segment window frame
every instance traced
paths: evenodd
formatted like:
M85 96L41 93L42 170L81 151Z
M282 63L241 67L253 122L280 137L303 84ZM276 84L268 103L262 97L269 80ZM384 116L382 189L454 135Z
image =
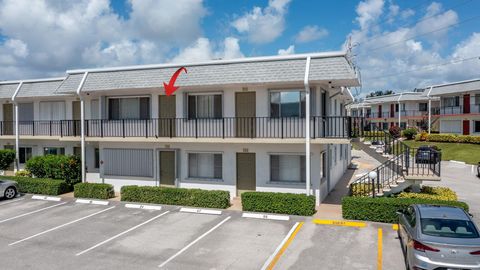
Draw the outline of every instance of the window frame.
M33 147L29 146L20 146L19 149L19 164L26 164L27 161L33 157ZM30 149L29 158L26 150L28 149ZM22 148L23 150L23 163L22 160Z
M149 95L127 95L125 96L110 96L106 97L106 107L107 119L110 120L144 120L151 119L152 114L151 110L152 106L152 97ZM139 117L137 118L120 118L120 114L118 119L116 119L112 118L110 104L110 100L117 99L138 99L139 103L141 98L147 98L149 107L148 108L148 113L147 117L143 118L142 119L141 110L141 104L139 104Z
M186 151L187 165L187 175L186 179L189 180L212 181L223 181L224 165L224 153L222 152L212 152L192 151L188 151L187 153ZM213 177L204 177L196 175L192 175L190 169L191 171L190 164L190 157L191 153L196 155L201 154L208 154L213 155ZM216 168L215 161L215 155L220 155L221 162L220 169L220 176L216 178L215 172Z
M474 120L473 129L474 127L474 133L480 133L480 121L478 120ZM477 127L477 122L478 124L478 130Z
M48 146L47 147L43 147L43 156L48 155L65 155L65 147ZM48 153L48 154L46 153L47 149L56 149L57 153L55 154ZM60 150L59 152L57 151Z
M443 107L452 108L459 107L460 105L460 97L458 96L450 96L448 97L444 97L443 100ZM447 103L447 99L448 101L453 100L453 105L445 104ZM448 103L450 103L449 101Z
M185 109L186 115L187 119L220 119L224 117L224 93L222 92L201 92L197 93L193 92L188 92L190 93L185 93L185 99L186 97L185 105L186 111ZM213 116L211 117L205 117L199 118L198 115L198 96L212 96L213 98ZM215 96L220 96L220 101L221 105L219 111L220 109L220 115L216 116L215 113L216 109L215 108ZM189 96L195 97L195 112L193 116L191 114L190 101Z
M306 162L306 158L305 154L299 153L270 153L268 154L269 158L268 163L269 161L269 183L282 184L305 184L306 182L306 176L304 176L304 166L303 169L301 164ZM300 157L300 164L299 162L300 168L299 167L300 174L300 179L296 180L276 180L272 179L272 156L280 156L278 157L287 156L295 156ZM301 178L304 177L304 179Z
M306 112L306 92L303 90L299 88L300 89L270 89L268 93L268 99L269 117L272 118L305 118ZM299 95L299 112L298 116L283 116L282 113L282 101L281 96L282 98L282 93L290 93L296 93L296 91ZM278 110L278 117L277 115L273 115L272 104L272 94L277 94L275 93L279 93L279 98L280 98ZM302 98L304 99L302 102Z

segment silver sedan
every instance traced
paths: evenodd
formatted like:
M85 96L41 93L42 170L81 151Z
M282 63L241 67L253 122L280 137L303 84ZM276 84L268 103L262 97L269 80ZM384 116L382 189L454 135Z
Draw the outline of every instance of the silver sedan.
M0 198L4 198L9 199L15 198L18 192L18 187L17 182L10 180L0 180Z
M399 212L399 235L404 252L407 269L423 270L440 269L480 269L480 238L478 230L476 226L467 213L462 209L454 207L442 206L420 205L412 205L405 211Z

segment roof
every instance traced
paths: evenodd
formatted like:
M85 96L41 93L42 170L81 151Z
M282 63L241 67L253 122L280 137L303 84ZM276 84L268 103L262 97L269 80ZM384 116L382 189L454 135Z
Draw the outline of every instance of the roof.
M394 94L375 97L366 98L364 102L370 104L374 104L385 103L394 102L415 101L427 101L431 99L422 92L404 92L402 93ZM433 100L437 100L437 98L433 98Z
M461 81L431 86L431 90L426 91L427 95L433 96L440 95L460 93L468 92L473 91L480 91L480 78L478 79L469 80L465 81Z
M164 82L168 82L172 74L180 67L186 67L189 75L177 77L176 85L185 87L246 84L281 83L303 83L307 56L311 57L309 81L314 82L326 82L336 80L341 81L342 86L359 86L359 81L355 70L347 59L345 52L334 52L330 53L305 54L295 55L246 58L227 60L219 60L197 63L150 65L107 68L76 70L69 70L66 80L60 86L56 92L63 93L74 93L78 87L84 73L89 72L81 92L87 92L139 88L161 88Z
M417 205L419 211L422 218L431 218L452 219L469 220L468 216L465 213L462 209L456 207L446 206L421 205Z
M19 84L19 82L0 82L0 99L11 99L15 92Z
M34 81L35 80L29 81L25 81L22 85L16 97L16 98L29 97L38 97L53 96L57 95L56 90L60 85L65 78L63 77L59 78L41 79Z

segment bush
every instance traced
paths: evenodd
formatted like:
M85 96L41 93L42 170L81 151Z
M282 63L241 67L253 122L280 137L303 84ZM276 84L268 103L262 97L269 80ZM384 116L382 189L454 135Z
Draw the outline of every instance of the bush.
M15 174L15 176L20 177L32 177L32 175L30 171L26 170L19 170L21 171L16 171Z
M411 140L414 139L417 134L417 130L414 128L408 128L403 131L403 135L407 140Z
M102 199L106 199L113 198L115 195L113 186L109 184L99 183L78 183L74 185L74 197L79 198L87 198Z
M312 216L315 212L315 196L307 196L303 194L280 193L268 192L245 192L241 195L243 211L264 212L271 213L277 213L293 215Z
M480 144L480 136L465 135L451 134L429 134L427 133L423 134L422 132L422 135L416 137L416 140L432 142L438 142L459 143Z
M44 156L36 156L28 160L26 164L26 169L30 171L35 177L41 178L45 178L60 179L65 180L67 184L72 185L79 182L81 177L81 165L80 158L73 155L69 156L63 155L48 155Z
M403 192L397 195L397 197L402 198L412 198L427 199L438 200L453 201L457 201L458 199L457 195L454 191L449 188L445 187L437 187L423 186L420 192L420 193L407 192Z
M14 150L6 149L4 150L0 150L0 170L7 170L10 166L15 160L15 152Z
M10 177L6 176L1 176L0 179L17 181L19 190L19 192L24 193L28 193L48 195L58 195L66 193L71 191L70 186L66 182L62 180L50 179L37 178L19 177L14 176Z
M163 204L211 208L228 208L230 205L230 196L228 191L209 190L162 187L136 186L123 186L121 189L121 201L137 202Z
M401 137L401 131L400 127L396 126L392 126L389 128L389 132L391 136L392 134L392 137L396 139Z
M344 197L342 200L342 214L344 219L373 221L375 222L398 223L398 215L395 213L400 210L406 210L407 207L413 204L426 204L450 206L454 206L462 208L468 212L469 209L467 204L463 202L438 200L415 198L405 198L383 197L376 198L366 197Z

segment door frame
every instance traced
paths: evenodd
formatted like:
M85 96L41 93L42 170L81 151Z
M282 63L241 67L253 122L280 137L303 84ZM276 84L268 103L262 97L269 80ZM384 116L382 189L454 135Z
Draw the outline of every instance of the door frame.
M463 120L462 123L462 134L465 135L470 135L470 120Z
M255 188L252 190L250 191L256 191L257 183L257 156L256 152L236 152L235 155L235 196L240 196L239 192L238 183L238 174L239 170L238 165L238 154L249 154L254 155L255 159L255 173L254 171L255 177Z
M179 187L179 182L180 182L179 178L181 174L180 171L180 166L179 168L180 162L179 160L180 156L180 149L176 148L155 148L154 163L154 174L155 186L159 186L161 185L160 172L160 152L174 152L174 170L175 168L174 185L175 187Z

